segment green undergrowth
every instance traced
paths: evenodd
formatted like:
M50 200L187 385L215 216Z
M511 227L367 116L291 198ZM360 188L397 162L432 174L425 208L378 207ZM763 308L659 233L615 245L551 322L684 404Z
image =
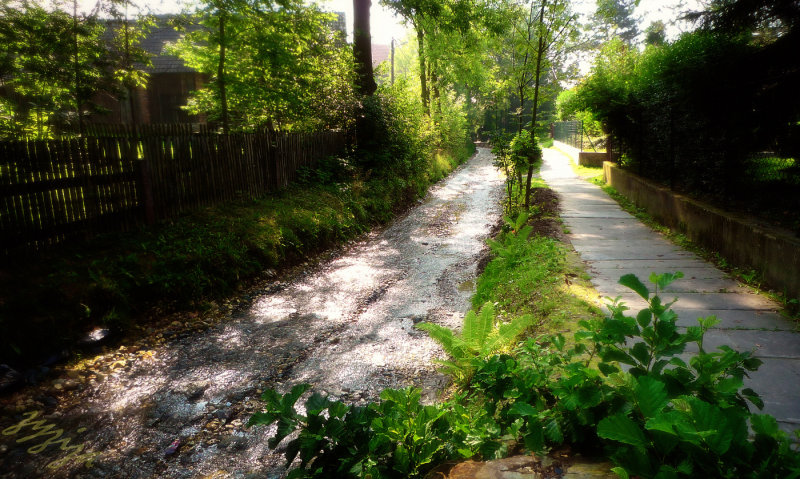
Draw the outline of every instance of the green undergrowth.
M555 239L534 234L532 226L525 223L536 218L537 207L533 207L534 217L522 214L512 223L508 217L506 223L496 239L488 241L495 259L490 261L477 281L475 294L472 299L472 304L475 309L486 303L494 304L499 319L509 321L515 317L529 315L537 331L564 332L575 326L578 320L602 313L589 300L588 283L581 277L585 275L579 263L566 245Z
M333 158L321 162L316 168L301 170L298 181L290 187L258 199L225 203L185 215L174 221L126 234L107 235L59 250L58 255L19 263L4 270L0 276L0 315L2 362L23 364L71 343L78 335L97 325L123 331L147 322L143 314L156 304L167 310L202 308L205 301L231 295L243 282L271 269L278 269L298 262L333 245L350 239L391 218L397 211L423 195L430 184L442 178L472 153L468 145L453 154L439 152L426 159L418 157L412 165L395 164L383 169L364 168L351 159Z
M278 424L267 445L273 449L284 442L290 478L420 478L442 473L441 465L466 460L487 460L531 452L542 454L568 443L577 454L610 458L615 464L613 471L622 479L735 478L800 478L800 454L773 417L756 412L764 405L756 392L744 387L744 379L762 363L750 351L738 352L725 345L711 352L704 345L704 334L719 321L714 317L698 318L695 326L679 329L672 302L664 303L659 294L682 273L651 274L649 287L632 274L621 277L620 282L647 301L647 307L633 315L619 300L612 301L605 317L574 289L583 279L565 246L533 234L537 210L530 219L526 214L507 224L491 244L494 257L478 280L478 290L458 332L428 322L419 325L448 352L441 368L455 380L448 398L425 405L417 388L383 390L379 401L356 407L311 391L309 385L295 385L286 395L270 389L263 393L264 408L250 419L249 426Z
M295 465L289 478L422 478L444 461L499 458L516 453L543 453L567 443L579 454L608 456L617 466L612 469L621 479L736 478L800 478L800 455L772 416L751 412L764 406L756 392L743 386L743 379L762 364L751 352L738 352L724 345L712 352L704 347L704 334L719 321L714 317L698 318L696 327L679 328L672 304L661 301L659 293L682 274L650 275L651 288L632 275L624 275L619 281L647 301L648 307L631 316L623 303L612 302L608 318L581 320L571 340L559 333L528 338L505 352L494 346L512 323L490 322L491 303L465 317L462 334L431 335L451 351L450 370L469 368L470 373L449 400L423 405L419 389L383 390L380 401L356 407L313 392L299 411L296 405L311 386L298 384L285 395L269 389L263 394L264 408L250 419L249 425L278 425L268 444L273 449L286 439L286 463ZM684 354L690 344L697 352Z
M794 320L800 321L800 299L789 297L782 292L765 289L763 283L763 273L754 268L742 268L735 265L718 252L709 250L691 241L687 236L664 225L647 212L645 208L638 206L614 188L606 184L601 177L596 177L589 180L599 186L627 212L631 214L655 231L659 232L677 245L694 253L715 265L732 276L739 282L752 288L758 293L765 295L783 306L782 314Z

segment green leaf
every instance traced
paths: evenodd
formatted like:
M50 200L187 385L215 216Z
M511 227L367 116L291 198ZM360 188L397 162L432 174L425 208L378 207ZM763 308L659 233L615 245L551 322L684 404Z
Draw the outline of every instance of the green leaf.
M650 351L647 345L643 342L637 342L630 350L631 355L641 363L645 367L649 365L650 359Z
M638 323L641 327L647 327L651 323L652 319L652 312L648 309L644 309L639 311L637 315L636 319Z
M265 425L269 426L275 421L276 421L279 415L272 412L266 411L268 412L258 412L253 415L248 421L248 426L259 425Z
M764 404L760 397L755 391L750 388L744 388L740 393L743 397L754 405L760 410L764 408Z
M565 339L563 335L559 334L557 334L551 338L553 344L558 351L563 351L563 350L565 343Z
M729 394L737 392L743 385L743 382L741 378L731 377L720 380L717 384L715 388L719 393L725 394Z
M721 322L715 315L709 315L711 316L697 318L697 320L703 330L707 330Z
M278 409L280 405L281 396L278 392L273 389L265 389L260 398L267 403L269 407L274 409Z
M532 416L534 417L538 415L539 411L531 405L524 402L518 401L513 404L509 410L509 414L513 415L524 416L522 417Z
M614 373L619 372L619 368L618 367L614 365L609 363L601 362L602 363L598 363L597 367L603 374L607 376Z
M330 402L327 398L318 393L313 393L309 398L306 403L306 410L309 415L316 415L326 408Z
M670 411L656 415L645 423L645 429L656 431L660 431L672 435L677 435L676 425L686 420L684 415L677 411Z
M393 460L394 458L394 462L393 469L399 472L404 473L409 472L411 460L410 452L404 445L398 444L395 450Z
M634 446L643 448L647 446L648 442L643 432L637 424L624 414L617 414L605 418L598 423L597 430L597 435L603 438L620 442Z
M656 379L649 376L643 376L638 379L638 384L635 390L635 397L640 410L645 418L654 417L667 405L667 394L664 383Z
M535 452L541 452L544 448L544 431L538 421L530 424L527 432L524 437L525 447L529 450Z
M293 407L301 395L311 388L311 384L299 384L294 386L288 394L284 395L281 400L281 404L282 408L286 411Z
M268 446L273 449L287 436L293 432L294 432L298 425L296 421L290 418L280 417L278 421L277 431L275 436L269 439Z
M620 467L615 467L610 470L615 473L616 473L619 478L622 479L629 479L629 475L627 471L624 468Z
M343 418L351 408L349 406L340 401L336 401L328 405L328 410L330 417Z
M640 281L636 275L632 274L626 274L621 277L618 282L622 285L627 287L635 292L644 299L647 300L649 299L650 292L648 288Z
M612 362L614 361L634 366L638 365L635 359L623 351L617 348L605 348L601 353L601 358L606 362Z
M753 414L750 418L751 427L756 434L761 434L772 437L778 434L779 428L777 421L773 416L764 414Z
M688 399L692 410L692 416L699 434L705 436L705 441L713 452L720 455L724 454L730 446L733 437L732 422L725 418L725 414L721 409L716 406L693 397Z
M678 279L685 277L682 272L679 271L674 273L665 273L658 275L651 273L649 280L656 285L659 290L663 290L673 282Z
M662 465L658 472L652 479L677 479L678 477L677 473L674 468L666 465Z
M544 430L545 436L551 441L557 444L560 444L565 440L560 426L558 422L555 418L551 418L546 424Z

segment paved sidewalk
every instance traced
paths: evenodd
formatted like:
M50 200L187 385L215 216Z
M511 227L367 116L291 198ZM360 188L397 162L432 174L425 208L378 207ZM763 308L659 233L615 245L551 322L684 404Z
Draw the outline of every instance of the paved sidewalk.
M682 326L697 325L696 318L715 315L722 321L705 336L708 351L724 344L739 350L756 350L756 354L765 364L744 383L759 393L765 404L763 412L774 415L786 431L800 429L800 334L796 325L778 314L779 305L740 286L711 264L672 243L623 210L598 187L576 176L569 164L569 158L557 150L545 149L541 176L561 197L562 217L570 232L569 238L584 262L596 288L603 297L621 297L634 312L644 307L645 302L634 293L617 283L620 276L633 272L650 287L648 279L651 272L659 273L681 271L685 277L675 282L661 297L666 300L679 299L673 308L679 316L678 324Z

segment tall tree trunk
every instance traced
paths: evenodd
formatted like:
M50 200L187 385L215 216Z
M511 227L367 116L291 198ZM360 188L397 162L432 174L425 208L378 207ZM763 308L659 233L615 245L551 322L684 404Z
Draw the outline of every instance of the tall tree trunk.
M518 134L522 132L523 126L524 104L524 90L525 86L524 83L521 83L518 88L519 92L518 91L520 102L518 117Z
M377 87L374 78L372 63L370 22L370 12L371 0L353 0L354 14L354 55L356 63L357 83L357 87L361 94L368 96L372 95L376 91Z
M74 66L74 86L75 102L78 124L78 129L80 136L84 136L84 129L83 118L81 109L82 105L82 101L80 89L80 78L79 55L79 38L77 8L77 0L73 0L73 29L74 57L73 68Z
M421 98L426 116L430 117L429 98L429 93L427 83L427 75L424 42L424 32L420 22L415 22L415 28L417 31L419 70L421 93Z
M225 72L226 40L225 34L226 10L220 10L219 27L219 56L217 76L217 81L220 98L220 102L223 130L224 135L229 133L229 117L227 97L226 87Z
M541 66L545 48L544 39L544 13L547 1L543 0L540 11L539 20L539 28L537 50L537 54L535 70L533 107L531 125L531 137L532 141L536 141L535 133L538 111L538 107L540 84ZM530 202L531 184L534 165L529 163L526 181L525 205L526 211L530 206Z
M439 85L439 80L437 72L437 64L434 62L430 62L430 73L432 96L432 103L435 103L436 113L440 118L442 111L441 105Z
M126 0L124 4L124 30L125 52L125 67L129 75L132 67L131 63L130 48L129 29L128 6L128 1ZM134 89L130 86L130 79L127 79L125 87L126 88L130 111L130 119L132 125L137 125L137 120L134 95Z

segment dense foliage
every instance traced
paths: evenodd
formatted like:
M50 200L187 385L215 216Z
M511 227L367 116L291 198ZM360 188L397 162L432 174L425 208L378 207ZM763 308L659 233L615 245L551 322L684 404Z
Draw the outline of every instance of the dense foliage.
M574 114L587 109L618 142L625 155L622 162L638 173L680 189L702 195L719 198L727 204L758 210L772 209L779 213L795 209L799 179L795 160L800 157L800 97L796 85L800 77L800 65L794 52L800 48L800 30L790 14L793 7L776 2L712 2L708 10L697 15L704 20L702 29L682 35L675 42L649 46L642 52L618 40L608 42L596 60L591 75L580 84L574 98L565 97L562 106Z
M106 28L111 23L101 20L96 11L85 15L50 8L43 3L33 1L17 3L3 2L0 6L0 95L0 138L51 138L55 129L79 130L83 118L102 111L97 102L98 96L103 94L121 98L126 88L142 85L145 78L140 69L149 62L138 46L143 29L147 28L148 18L142 18L141 22L129 22L125 19L120 19L118 25L126 28ZM116 18L117 10L112 10L112 19ZM140 62L139 68L133 67L134 62Z
M421 405L419 390L384 390L380 402L358 408L313 393L305 404L305 414L295 410L296 402L310 386L300 385L284 396L272 390L264 392L265 410L254 415L249 424L279 424L269 446L274 447L295 431L300 431L287 445L287 465L300 455L300 464L289 477L421 477L442 460L474 457L490 459L521 449L540 453L565 442L584 452L603 451L619 465L613 469L620 477L665 478L696 477L723 478L796 477L800 472L800 457L773 417L748 411L748 402L759 408L763 405L755 392L742 386L743 377L761 363L750 354L737 352L726 346L709 353L703 347L704 333L717 321L715 317L699 318L698 325L681 332L676 325L677 315L656 294L681 274L650 275L655 294L632 274L619 280L649 302L649 306L634 317L625 315L626 306L613 302L607 319L583 321L570 346L563 335L544 336L523 342L512 354L487 355L485 350L471 349L474 372L450 401L434 405ZM691 343L699 350L686 361L680 356ZM465 356L468 350L461 348L457 354Z
M185 61L188 66L208 76L210 80L208 85L194 93L186 108L193 114L206 114L210 120L222 123L228 122L231 129L245 130L266 126L283 131L346 128L351 120L355 102L352 52L344 48L342 35L329 27L335 16L297 1L242 0L214 2L200 5L185 21L187 27L182 40L168 50Z

